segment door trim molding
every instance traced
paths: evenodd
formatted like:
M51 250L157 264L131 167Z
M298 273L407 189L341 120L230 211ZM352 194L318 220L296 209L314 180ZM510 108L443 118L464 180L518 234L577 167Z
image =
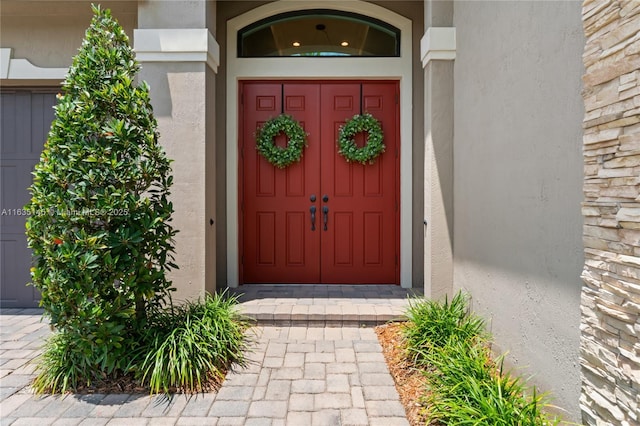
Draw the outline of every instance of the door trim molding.
M273 79L277 80L290 79L313 80L346 79L368 80L399 80L400 90L400 285L409 289L412 285L412 238L413 182L412 151L413 142L412 119L412 21L378 5L363 1L322 1L322 8L355 12L388 22L401 30L400 57L394 58L301 58L297 57L259 58L237 58L237 32L243 27L261 19L277 14L290 11L317 8L318 2L298 2L281 0L258 7L227 21L227 71L226 84L227 92L226 107L227 115L226 136L227 244L227 286L236 288L239 284L240 261L239 256L239 162L238 150L239 124L239 80Z

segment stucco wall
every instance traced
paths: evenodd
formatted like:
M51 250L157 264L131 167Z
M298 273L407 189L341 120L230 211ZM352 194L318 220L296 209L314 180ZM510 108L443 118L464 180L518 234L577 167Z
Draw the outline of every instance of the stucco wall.
M26 1L2 0L0 19L0 46L13 48L13 58L27 59L33 64L39 67L67 67L71 65L72 57L77 53L92 16L91 7L91 1ZM111 9L113 15L124 29L131 39L133 34L133 30L137 24L137 1L105 1L100 3L104 9Z
M426 49L421 51L421 57L424 69L423 77L424 85L424 157L424 175L423 190L424 198L423 215L424 279L424 296L438 300L452 293L453 279L453 179L454 79L455 37L450 47L448 59L443 59L443 55L433 60L435 51L441 54L444 47L432 38L435 32L451 30L453 26L453 1L438 1L426 1L424 9L424 19L425 35L423 39Z
M207 22L206 4L205 6L201 0L181 0L177 1L139 1L139 24L140 28L170 28L174 29L187 28L204 28Z
M216 206L216 152L217 148L216 137L216 111L215 107L216 91L215 87L216 77L215 73L209 68L206 69L206 97L207 101L205 114L206 118L205 167L205 210L206 236L205 243L206 247L205 262L205 290L211 293L215 291L218 286L224 287L224 282L218 283L216 279L218 263L216 246L217 234L220 228L218 221Z
M202 57L177 60L170 55L160 55L151 60L143 61L139 77L149 83L154 112L158 122L161 142L172 161L174 182L171 199L174 208L173 226L180 231L175 238L175 258L179 269L172 272L171 278L177 290L173 295L174 301L191 300L203 297L205 290L212 291L216 288L215 277L215 180L210 162L215 162L215 82L215 75ZM177 29L173 42L180 45L180 52L189 52L196 49L183 34L185 29L203 29L209 15L209 20L215 19L215 4L211 4L212 10L206 2L185 0L168 2L140 2L139 25L140 30ZM179 25L171 22L170 15L179 21ZM143 51L143 44L137 43L138 52Z
M205 266L207 221L205 204L206 196L205 181L206 133L205 120L207 102L205 88L206 64L168 64L148 63L143 66L139 77L150 84L152 103L160 134L160 140L169 158L173 160L172 171L174 179L171 198L174 208L173 225L179 232L175 238L175 259L179 269L172 271L170 278L177 290L172 296L175 301L193 300L203 296L205 288Z
M556 404L567 410L571 419L577 419L580 376L578 361L582 255L580 202L582 173L581 126L583 111L581 92L583 37L579 2L506 2L454 2L454 23L457 30L457 54L454 73L454 290L462 288L471 293L474 310L487 318L499 349L509 351L508 361L522 370L522 374L535 374L534 380L543 390L553 392Z

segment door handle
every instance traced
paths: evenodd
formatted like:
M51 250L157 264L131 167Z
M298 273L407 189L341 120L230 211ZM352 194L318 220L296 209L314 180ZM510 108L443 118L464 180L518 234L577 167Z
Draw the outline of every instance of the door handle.
M311 219L311 231L315 231L316 210L316 206L312 206L310 207Z
M323 212L324 231L327 231L328 229L328 214L329 210L328 206L323 206L322 210Z

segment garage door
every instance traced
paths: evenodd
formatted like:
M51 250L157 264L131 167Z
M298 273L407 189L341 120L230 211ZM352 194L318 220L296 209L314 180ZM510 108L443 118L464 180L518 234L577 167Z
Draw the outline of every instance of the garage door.
M39 295L34 288L26 285L30 280L31 253L27 246L25 232L25 213L23 209L29 198L28 188L32 182L31 172L38 161L54 115L55 96L56 90L45 91L25 90L1 91L0 163L0 307L34 307L38 305Z

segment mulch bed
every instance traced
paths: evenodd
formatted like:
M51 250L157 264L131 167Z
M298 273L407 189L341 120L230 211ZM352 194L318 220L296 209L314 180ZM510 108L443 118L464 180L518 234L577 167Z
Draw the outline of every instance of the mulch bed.
M405 343L403 342L402 329L407 323L390 323L374 328L380 342L387 365L394 381L409 422L411 426L426 425L426 418L423 413L424 407L421 402L426 390L426 383L423 373L414 367L411 361L406 357L405 350Z

